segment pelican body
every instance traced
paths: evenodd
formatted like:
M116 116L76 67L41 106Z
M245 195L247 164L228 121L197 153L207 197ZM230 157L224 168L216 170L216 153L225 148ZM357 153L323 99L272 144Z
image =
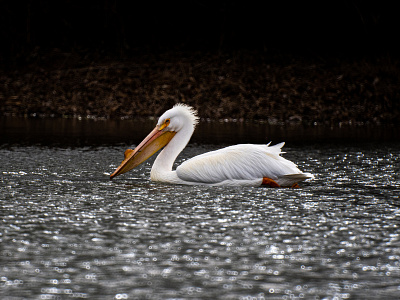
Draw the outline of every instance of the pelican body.
M173 164L179 154L187 145L193 133L198 122L197 112L191 107L184 104L178 104L161 115L156 126L150 133L134 150L130 149L126 150L124 160L110 177L111 179L136 167L163 148L155 160L150 173L151 180L173 184L204 185L256 186L285 187L298 187L298 182L315 177L311 174L301 172L294 163L281 156L284 143L274 145L242 144L232 146L202 154L187 160L173 171Z

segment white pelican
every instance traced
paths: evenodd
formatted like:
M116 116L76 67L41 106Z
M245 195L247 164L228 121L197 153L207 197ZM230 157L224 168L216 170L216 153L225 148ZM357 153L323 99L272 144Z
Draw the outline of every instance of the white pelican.
M188 143L198 122L197 112L191 107L184 104L177 104L172 108L165 112L159 119L155 128L134 150L130 149L126 150L124 160L110 177L111 179L136 167L164 147L154 162L151 171L151 180L175 184L200 185L228 185L259 186L264 185L272 187L298 187L297 183L304 180L313 178L313 174L301 172L294 163L280 156L284 142L273 146L266 145L242 144L231 146L199 155L184 162L174 170L172 170L173 164L177 157Z

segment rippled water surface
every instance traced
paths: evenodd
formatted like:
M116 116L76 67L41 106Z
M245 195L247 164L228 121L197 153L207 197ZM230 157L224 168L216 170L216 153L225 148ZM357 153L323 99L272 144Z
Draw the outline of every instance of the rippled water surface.
M398 299L400 295L400 182L399 175L400 147L399 143L350 145L330 144L288 145L284 147L285 157L296 162L302 170L314 173L317 179L301 184L301 189L281 189L238 187L175 186L150 182L148 178L152 161L110 182L109 175L122 160L125 146L73 147L25 146L11 145L0 147L1 178L0 183L0 299L63 299L72 298L113 299ZM212 145L192 144L181 155L178 162L192 156L221 147Z

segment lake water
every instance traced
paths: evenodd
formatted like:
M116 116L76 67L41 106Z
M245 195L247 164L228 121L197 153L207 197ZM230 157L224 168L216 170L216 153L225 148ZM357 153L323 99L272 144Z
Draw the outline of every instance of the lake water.
M149 176L152 160L110 182L109 175L122 161L126 144L139 142L155 123L127 132L128 124L103 122L68 124L63 127L49 120L25 121L3 123L0 151L0 299L286 299L400 299L400 141L386 133L361 129L356 132L328 130L267 128L257 124L258 131L249 125L201 125L208 136L199 133L179 157L177 163L195 155L239 142L287 141L285 157L297 163L303 171L311 172L316 176L314 180L302 183L300 189L281 189L237 187L178 186L149 182Z

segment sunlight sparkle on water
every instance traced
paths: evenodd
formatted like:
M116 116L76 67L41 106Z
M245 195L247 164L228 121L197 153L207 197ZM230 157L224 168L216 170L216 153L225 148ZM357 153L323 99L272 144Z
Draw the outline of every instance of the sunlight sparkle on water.
M150 162L112 181L108 178L125 147L108 147L64 149L55 147L13 147L0 149L2 168L0 189L2 204L0 229L1 257L0 296L4 297L52 299L56 297L128 299L135 298L210 298L233 299L250 297L286 299L297 298L361 299L395 298L400 294L400 261L399 208L400 180L398 175L399 147L339 147L330 146L286 148L286 157L298 163L300 169L314 173L315 180L303 183L300 189L283 189L173 186L149 182ZM180 160L216 148L212 146L188 146Z

